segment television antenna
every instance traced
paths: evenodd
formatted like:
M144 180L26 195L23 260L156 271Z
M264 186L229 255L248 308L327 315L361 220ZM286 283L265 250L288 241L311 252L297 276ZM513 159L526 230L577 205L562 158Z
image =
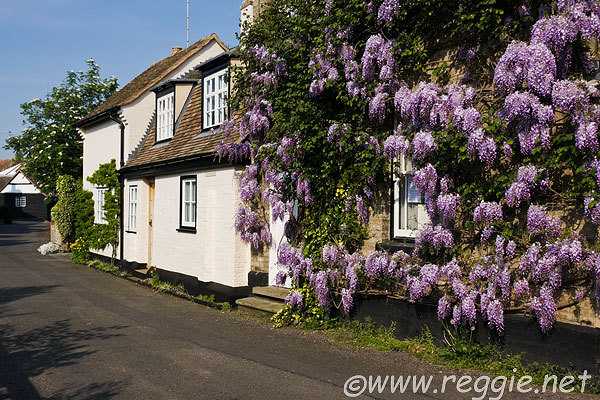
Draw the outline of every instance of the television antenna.
M187 4L186 23L186 48L189 47L189 0L187 0Z

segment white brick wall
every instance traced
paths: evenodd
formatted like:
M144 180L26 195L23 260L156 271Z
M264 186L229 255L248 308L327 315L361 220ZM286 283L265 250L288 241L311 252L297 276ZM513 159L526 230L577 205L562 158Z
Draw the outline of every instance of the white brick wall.
M124 204L124 225L125 229L124 240L124 258L128 261L135 261L143 264L147 264L148 248L148 195L149 197L148 185L143 179L134 179L132 180L126 179L124 185L124 194L123 198ZM130 230L129 223L129 197L130 193L129 188L133 185L137 185L137 207L136 226L135 233Z
M239 175L233 166L214 170L156 177L152 264L161 269L197 277L200 281L215 282L232 287L247 286L247 275L250 269L250 250L248 245L242 242L234 228L235 213L239 202ZM197 179L197 233L178 232L179 225L180 175L195 175ZM142 201L147 201L147 197L142 197Z

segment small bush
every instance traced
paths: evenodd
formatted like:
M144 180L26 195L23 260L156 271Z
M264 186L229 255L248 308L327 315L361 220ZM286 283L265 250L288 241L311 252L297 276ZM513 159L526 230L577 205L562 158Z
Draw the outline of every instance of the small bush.
M83 238L79 237L74 243L70 245L72 253L71 255L72 261L78 264L83 264L88 261L89 257L89 247L86 242Z

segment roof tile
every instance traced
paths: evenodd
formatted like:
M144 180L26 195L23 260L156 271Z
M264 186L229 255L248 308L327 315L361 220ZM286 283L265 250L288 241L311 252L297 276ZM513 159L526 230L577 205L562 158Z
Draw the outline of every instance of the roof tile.
M154 64L119 90L79 122L79 124L89 119L113 108L122 106L130 103L154 86L161 82L169 74L212 41L215 40L225 51L229 50L225 44L213 33L188 47Z
M126 163L125 168L136 167L159 162L163 162L193 156L214 153L216 147L225 137L225 133L218 129L211 133L207 131L201 134L202 130L201 122L202 118L202 85L198 84L192 89L190 101L186 109L183 110L184 114L179 123L172 139L163 145L155 146L156 130L156 124L153 125L146 138L144 143L137 153Z

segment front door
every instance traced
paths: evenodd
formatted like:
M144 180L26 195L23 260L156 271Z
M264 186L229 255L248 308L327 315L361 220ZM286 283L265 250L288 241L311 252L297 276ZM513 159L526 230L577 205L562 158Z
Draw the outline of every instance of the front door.
M152 259L153 237L154 213L154 207L155 187L155 183L153 180L148 182L148 227L148 266L152 266Z

